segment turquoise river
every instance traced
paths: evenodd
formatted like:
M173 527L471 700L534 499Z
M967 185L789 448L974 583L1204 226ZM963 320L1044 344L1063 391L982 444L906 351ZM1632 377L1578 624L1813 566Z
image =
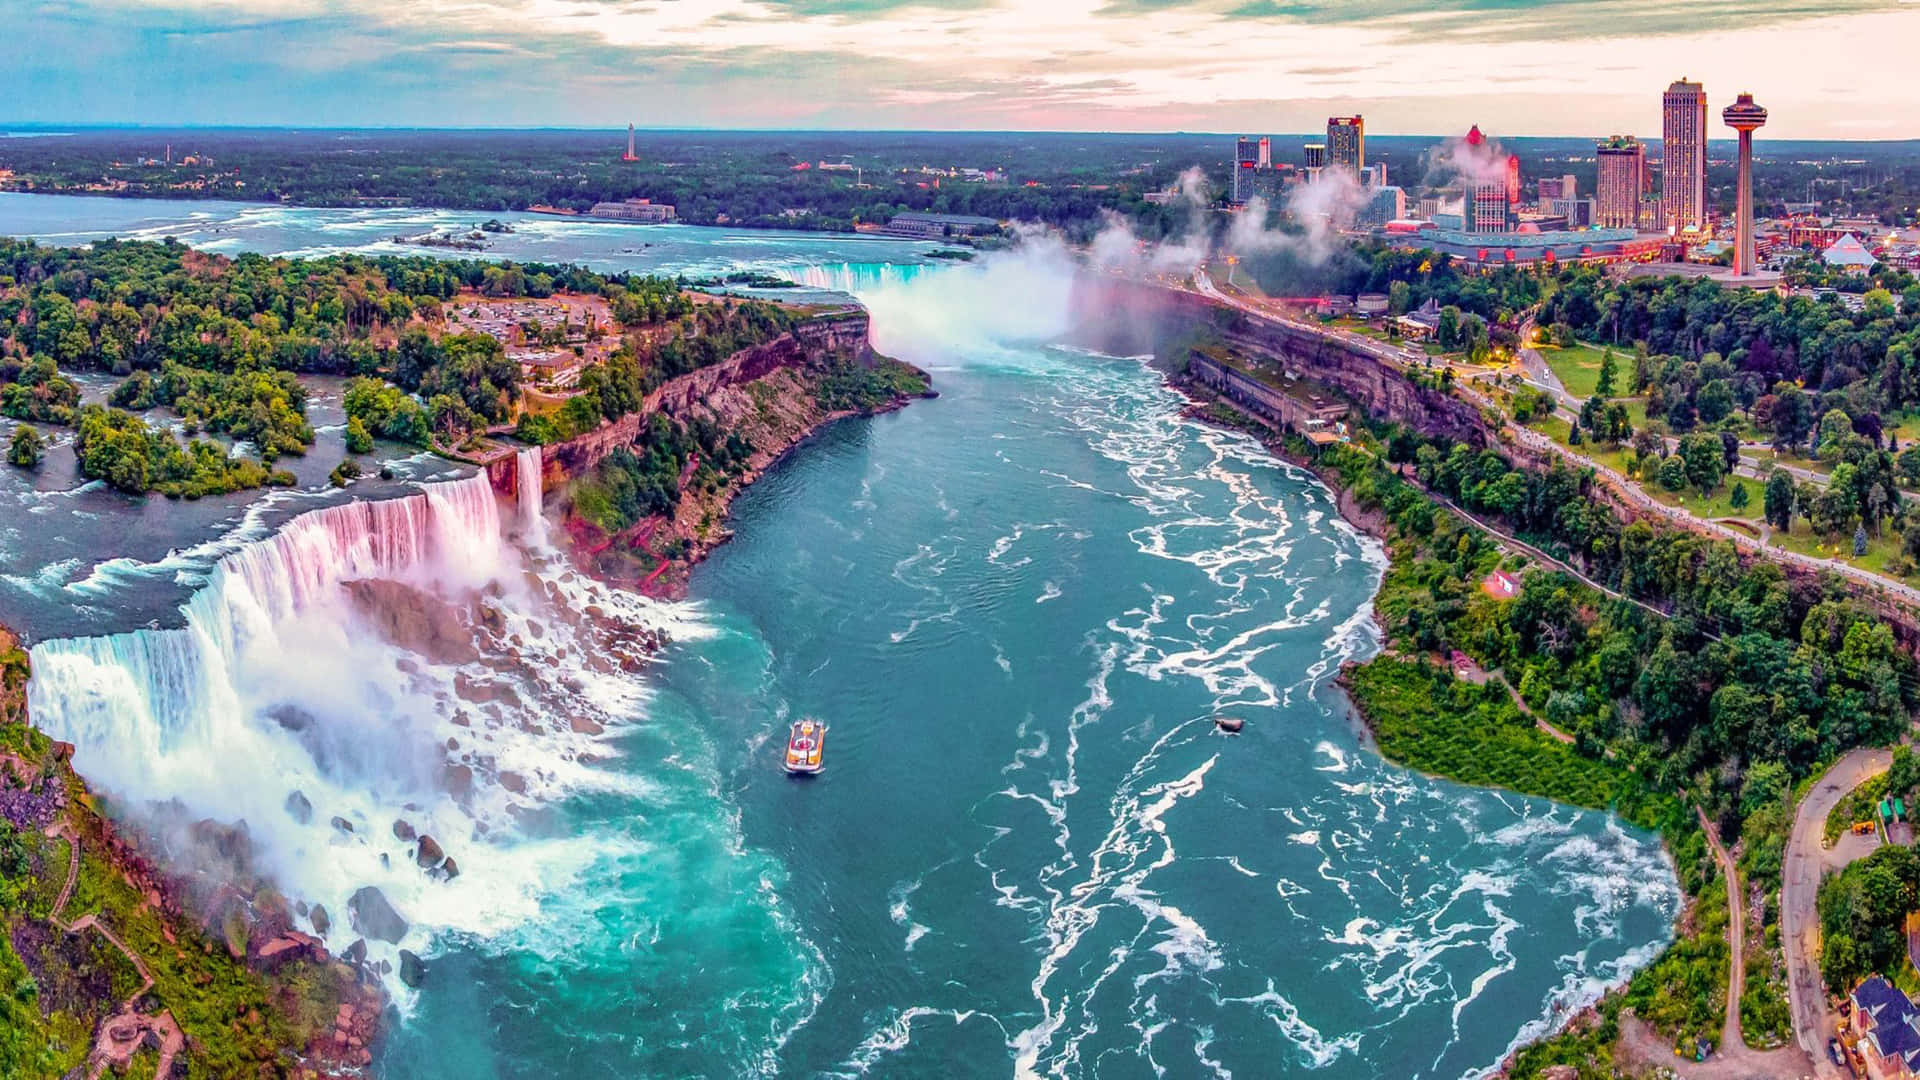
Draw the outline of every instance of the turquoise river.
M880 419L838 423L802 445L734 504L734 538L695 572L690 601L666 605L608 593L568 570L536 517L427 461L399 460L403 483L356 487L346 510L315 474L298 490L179 514L66 481L0 485L0 616L33 634L38 722L79 744L78 767L130 806L167 801L248 826L286 893L334 908L362 884L378 884L410 923L404 943L429 961L419 990L401 988L376 1069L390 1078L721 1076L1458 1077L1479 1075L1664 946L1681 899L1658 844L1606 815L1435 781L1387 764L1366 748L1332 678L1379 647L1370 608L1385 552L1339 519L1328 490L1249 440L1182 419L1182 401L1145 362L1063 346L1067 260L1048 245L959 266L926 258L927 245L814 235L600 224L511 215L490 255L673 273L764 267L866 302L880 348L931 370L941 395ZM0 196L0 232L62 242L169 235L223 252L409 251L390 237L463 224L471 215ZM488 596L507 627L482 658L416 654L359 578L386 578L436 596ZM593 662L588 606L605 620L667 628L675 642L640 674ZM434 828L465 873L441 884L384 859L380 839L395 815ZM826 774L795 783L776 767L787 723L804 715L830 723ZM424 529L440 561L365 556L365 536ZM280 809L294 787L314 805L312 824ZM1245 717L1245 735L1215 735L1212 716ZM363 825L350 836L326 829L334 814Z

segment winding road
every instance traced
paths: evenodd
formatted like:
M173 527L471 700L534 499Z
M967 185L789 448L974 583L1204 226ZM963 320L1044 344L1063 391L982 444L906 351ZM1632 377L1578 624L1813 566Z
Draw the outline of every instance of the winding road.
M1826 849L1823 842L1826 819L1835 806L1858 785L1889 768L1891 752L1885 749L1857 749L1843 756L1817 783L1798 807L1784 860L1781 907L1782 939L1787 961L1789 999L1796 1042L1813 1057L1819 1077L1843 1080L1851 1075L1832 1064L1826 1053L1826 1040L1837 1030L1818 966L1819 924L1816 904L1819 885L1825 874L1871 852L1878 843L1857 840Z

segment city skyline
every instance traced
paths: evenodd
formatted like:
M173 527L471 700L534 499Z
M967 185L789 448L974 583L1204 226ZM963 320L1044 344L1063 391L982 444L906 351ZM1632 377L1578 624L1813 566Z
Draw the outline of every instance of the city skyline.
M0 123L492 127L946 130L1313 132L1331 115L1365 114L1370 135L1446 133L1465 115L1509 137L1657 133L1660 117L1643 90L1684 73L1724 100L1748 90L1774 104L1770 140L1915 137L1907 119L1920 104L1920 88L1892 63L1831 64L1862 41L1892 41L1920 30L1920 6L1885 0L1712 0L1680 7L1641 0L1512 0L1493 10L1476 0L1331 2L1258 0L1081 0L973 5L947 0L428 0L401 6L357 0L79 0L63 5L28 3L15 62L0 72L0 92L12 107ZM1834 109L1836 99L1872 107Z

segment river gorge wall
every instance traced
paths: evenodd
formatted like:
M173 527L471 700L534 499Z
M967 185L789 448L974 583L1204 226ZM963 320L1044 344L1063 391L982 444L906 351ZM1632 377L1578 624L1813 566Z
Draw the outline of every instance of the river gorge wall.
M1401 423L1429 436L1442 437L1477 447L1494 446L1517 466L1538 472L1571 463L1541 437L1517 430L1453 393L1420 385L1353 342L1310 326L1259 318L1194 292L1089 276L1078 283L1073 296L1077 335L1091 347L1118 353L1152 353L1163 357L1203 328L1232 348L1256 357L1280 360L1287 370L1341 395L1372 419ZM1812 597L1840 583L1855 600L1868 606L1885 620L1903 647L1920 657L1920 604L1903 585L1841 574L1793 554L1734 539L1716 525L1670 515L1618 479L1597 471L1587 495L1625 525L1640 521L1659 529L1682 529L1737 546L1740 558L1749 566L1763 559L1780 566L1795 592Z
M798 370L839 356L870 363L872 356L869 313L857 307L810 318L773 340L736 353L716 364L668 380L648 395L641 409L576 437L544 447L537 459L524 456L505 456L489 462L485 469L496 492L513 496L523 490L519 473L523 461L537 460L541 468L541 492L550 491L589 471L616 449L632 444L656 411L684 419L700 404L718 399L720 392L759 381L781 370Z
M1087 275L1077 282L1071 299L1076 338L1088 346L1121 354L1152 352L1159 356L1204 328L1231 348L1282 361L1288 370L1339 394L1374 419L1399 422L1431 435L1479 446L1488 445L1492 431L1476 407L1441 390L1419 384L1345 339L1304 326L1255 317L1193 292Z
M875 353L870 340L870 317L863 308L845 308L808 318L773 340L735 353L719 363L670 379L649 394L640 410L568 440L495 458L484 466L494 492L517 500L525 527L546 534L541 509L549 496L585 476L611 454L639 439L653 416L662 414L682 423L702 419L744 439L751 449L747 457L716 484L689 483L695 465L689 461L673 513L645 518L610 536L563 504L560 515L571 555L580 567L605 582L657 597L683 598L692 566L732 535L725 522L732 499L797 444L828 423L861 412L885 412L907 403L906 395L862 409L828 409L818 392L823 379L853 366L890 367L915 374L925 385L925 373Z

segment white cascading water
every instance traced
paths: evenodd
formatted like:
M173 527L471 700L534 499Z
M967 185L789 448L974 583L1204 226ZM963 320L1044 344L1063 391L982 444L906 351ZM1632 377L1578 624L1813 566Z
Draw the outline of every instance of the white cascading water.
M534 445L521 450L516 455L516 496L518 503L522 539L536 548L546 548L548 540L546 521L542 512L544 492L542 475L543 459L541 446Z
M777 272L809 287L857 295L883 288L907 284L927 268L918 264L868 263L799 264L774 268Z
M965 357L1000 344L1050 341L1060 338L1071 326L1071 294L1079 263L1058 236L1036 234L1012 250L988 252L973 260L946 265L846 263L784 266L773 269L805 285L855 295L872 314L871 342L882 354L915 356L921 362Z
M688 637L703 632L680 608L598 586L546 553L509 545L485 474L394 500L348 503L312 512L226 558L182 610L184 626L37 644L29 704L38 727L76 746L77 769L136 818L246 824L254 872L273 881L288 899L326 906L332 917L328 945L337 951L361 935L348 925L347 899L362 886L376 886L411 927L398 943L368 942L376 959L406 947L423 953L438 930L494 933L534 916L540 902L596 856L589 841L540 834L543 810L562 795L621 783L591 763L612 753L602 732L638 719L645 691L634 675L657 631ZM414 863L412 846L394 834L397 819L434 838L462 868L455 880L437 881ZM538 516L538 500L521 497L520 514ZM294 791L312 808L309 815L288 808Z

